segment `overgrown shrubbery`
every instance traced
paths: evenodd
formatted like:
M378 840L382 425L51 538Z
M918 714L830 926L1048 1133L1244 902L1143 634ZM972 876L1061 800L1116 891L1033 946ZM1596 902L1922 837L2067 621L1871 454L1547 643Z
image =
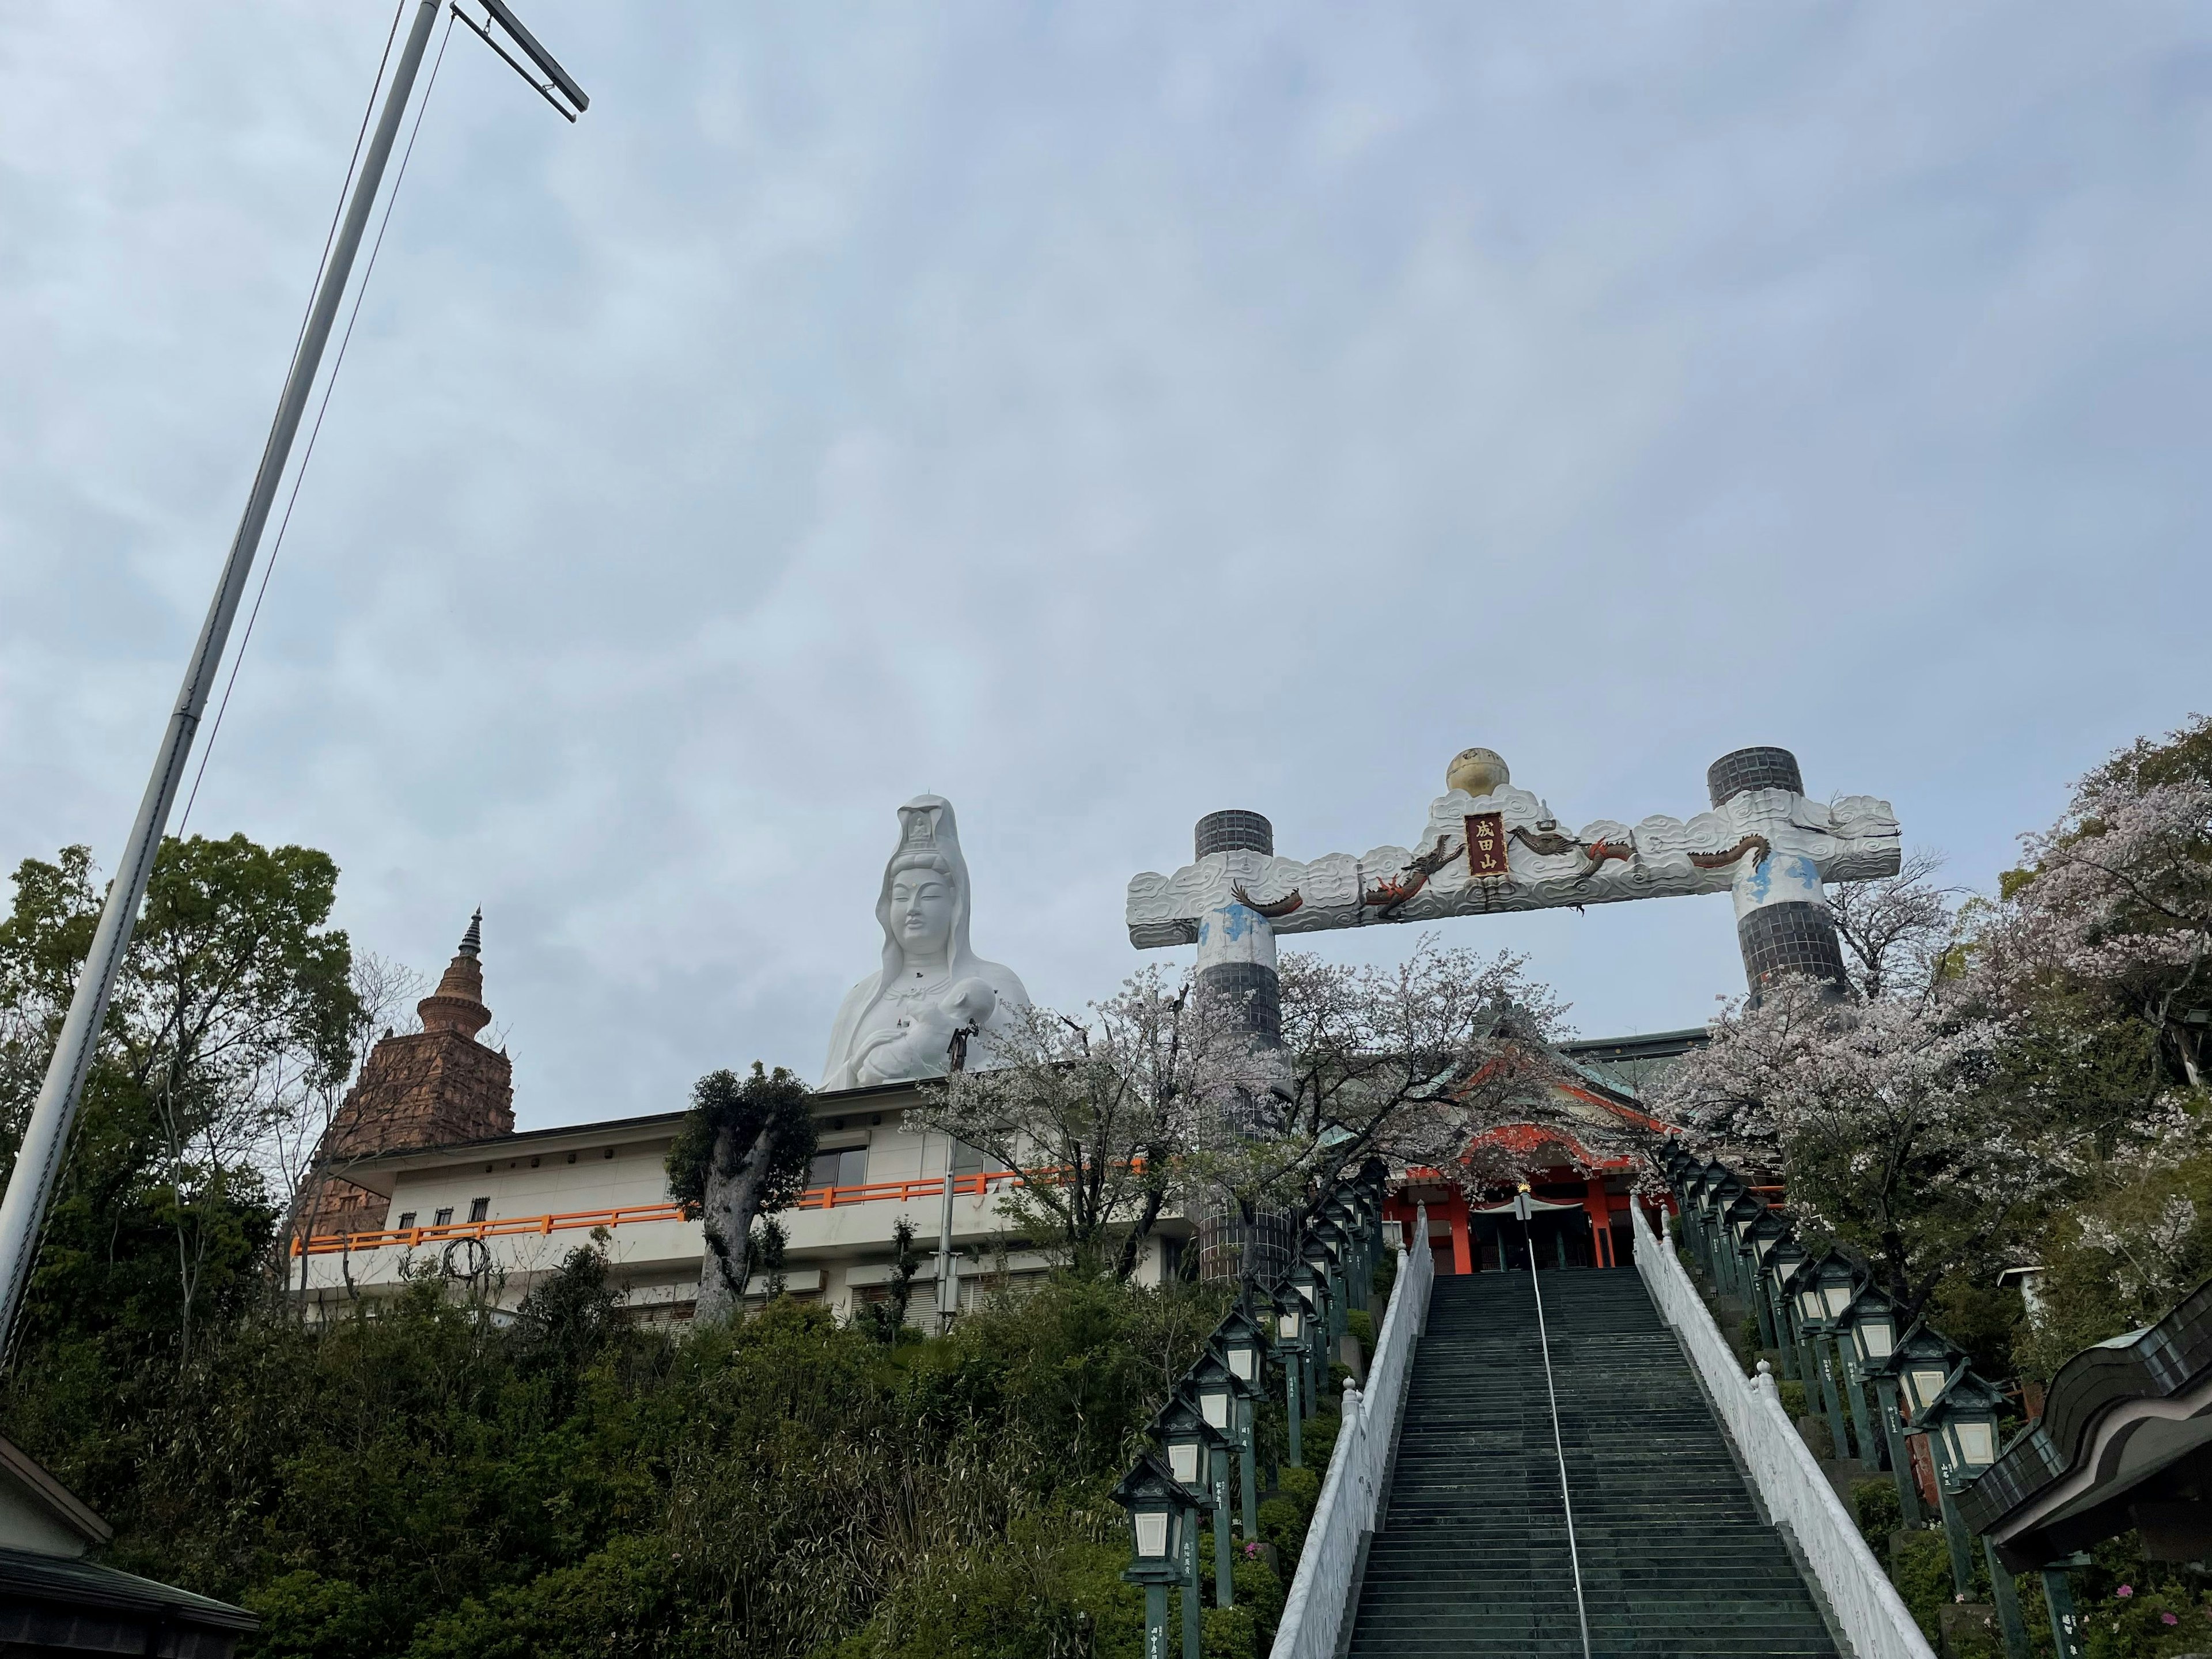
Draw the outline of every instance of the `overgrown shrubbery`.
M15 1373L5 1425L118 1526L113 1563L252 1607L266 1621L254 1653L319 1659L627 1654L1134 1655L1142 1600L1117 1577L1127 1557L1121 1515L1104 1498L1150 1416L1219 1316L1218 1295L1197 1285L1149 1291L1058 1278L1018 1302L983 1308L942 1341L890 1343L789 1300L735 1328L674 1334L637 1329L615 1316L600 1256L585 1249L532 1294L508 1328L428 1280L374 1311L314 1329L271 1312L212 1334L159 1395L123 1390L88 1341Z

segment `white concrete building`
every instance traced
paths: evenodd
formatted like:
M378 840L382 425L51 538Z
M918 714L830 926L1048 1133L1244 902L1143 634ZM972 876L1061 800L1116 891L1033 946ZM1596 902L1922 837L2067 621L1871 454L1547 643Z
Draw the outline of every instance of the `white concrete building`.
M386 1226L376 1231L317 1234L294 1246L294 1283L314 1305L331 1315L360 1298L392 1295L413 1274L481 1279L499 1306L512 1310L537 1282L597 1233L626 1304L643 1316L689 1317L697 1292L703 1244L700 1222L684 1218L669 1194L665 1162L682 1115L671 1113L380 1153L347 1164L343 1179L385 1200ZM902 1217L911 1224L922 1259L915 1283L908 1319L928 1328L936 1309L935 1280L949 1141L907 1125L917 1086L896 1083L816 1096L818 1146L808 1188L798 1206L777 1217L789 1237L784 1280L788 1294L819 1300L848 1318L856 1303L881 1298L892 1276L893 1226ZM994 1284L1019 1282L1048 1268L1048 1256L1012 1232L1000 1198L1015 1177L953 1145L952 1234L964 1306ZM1136 1277L1149 1284L1177 1269L1190 1226L1179 1218L1164 1220ZM765 1279L756 1274L752 1291L765 1295Z

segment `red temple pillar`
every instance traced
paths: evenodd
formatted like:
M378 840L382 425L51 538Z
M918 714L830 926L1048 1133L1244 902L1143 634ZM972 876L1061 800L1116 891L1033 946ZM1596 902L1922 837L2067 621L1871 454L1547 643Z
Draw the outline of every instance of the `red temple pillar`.
M1610 1214L1601 1179L1593 1177L1585 1181L1583 1206L1591 1231L1590 1261L1595 1267L1610 1267L1616 1265L1611 1255Z
M1469 1211L1465 1194L1455 1189L1452 1194L1448 1211L1450 1224L1454 1273L1461 1276L1474 1273L1469 1224Z

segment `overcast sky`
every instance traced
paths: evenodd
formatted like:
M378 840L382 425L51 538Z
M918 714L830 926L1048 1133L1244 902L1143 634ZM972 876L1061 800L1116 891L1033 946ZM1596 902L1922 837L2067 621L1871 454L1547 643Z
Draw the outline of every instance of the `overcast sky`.
M1187 860L1194 817L1224 805L1264 811L1291 856L1407 842L1459 747L1488 744L1571 823L1699 810L1708 762L1750 743L1794 748L1813 793L1871 793L1982 886L2107 750L2204 708L2212 23L2197 5L1662 4L628 6L525 0L525 15L592 96L570 128L465 32L453 36L190 830L327 848L355 943L434 974L481 903L488 997L512 1048L525 1127L675 1108L702 1071L762 1057L817 1075L838 996L876 963L872 902L902 799L931 788L955 801L975 881L975 944L1064 1007L1104 994L1140 962L1121 925L1127 877ZM392 14L384 0L262 0L218 6L18 0L0 12L0 863L82 841L112 865L250 479ZM1726 898L1453 923L1450 943L1526 949L1588 1036L1698 1024L1743 983ZM1414 938L1387 928L1323 947L1391 955Z

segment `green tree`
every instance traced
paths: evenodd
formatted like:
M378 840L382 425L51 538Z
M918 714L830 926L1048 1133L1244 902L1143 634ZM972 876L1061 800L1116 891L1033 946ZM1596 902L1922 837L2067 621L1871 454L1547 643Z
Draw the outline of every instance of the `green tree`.
M34 1316L50 1327L88 1297L120 1298L143 1329L161 1331L185 1360L210 1304L241 1292L274 1227L268 1172L283 1126L351 1067L356 1005L347 935L328 926L338 870L326 854L295 846L267 848L238 836L164 842L88 1079L73 1150L57 1192L33 1294ZM70 848L52 862L27 860L16 869L15 903L0 932L0 1116L10 1163L104 899L88 849ZM151 1243L159 1236L166 1264L156 1277Z

